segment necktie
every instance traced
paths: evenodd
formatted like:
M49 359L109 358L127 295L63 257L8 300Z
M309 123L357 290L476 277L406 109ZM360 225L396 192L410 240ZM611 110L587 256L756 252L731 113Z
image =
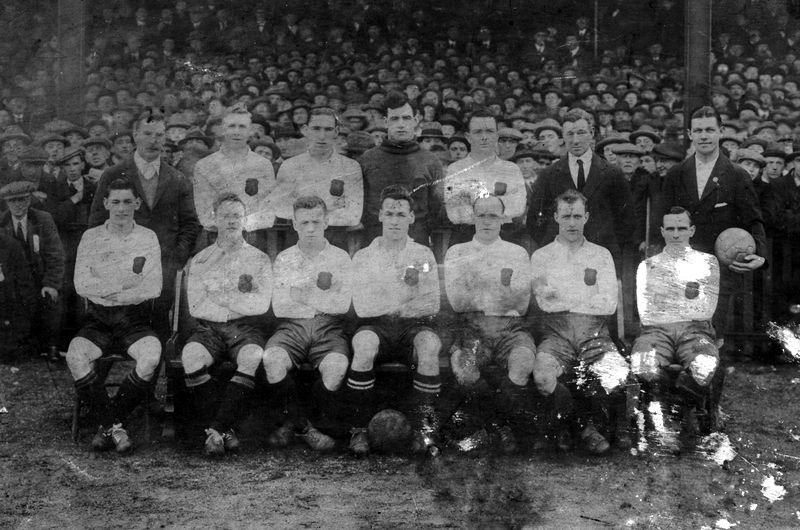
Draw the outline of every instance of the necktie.
M22 222L18 221L16 225L15 237L21 242L25 242L25 238L23 234L22 227Z
M577 187L578 191L582 191L586 183L584 170L583 165L583 160L577 159L578 168L577 183Z
M69 190L69 196L71 197L77 194L77 189L73 184L69 184L68 186Z

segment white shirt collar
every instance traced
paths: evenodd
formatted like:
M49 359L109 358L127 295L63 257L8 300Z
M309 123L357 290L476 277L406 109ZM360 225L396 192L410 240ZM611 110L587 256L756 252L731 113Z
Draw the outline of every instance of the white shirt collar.
M81 191L84 187L84 180L82 176L74 181L71 181L67 180L68 185L69 185L73 186L76 190L77 191Z
M139 155L138 151L134 151L133 159L141 175L147 180L149 180L158 175L160 167L160 156L151 162L146 161Z
M591 165L592 157L592 149L587 149L580 157L576 157L573 153L568 153L569 164L573 166L577 166L577 160L583 160L584 169L587 173Z

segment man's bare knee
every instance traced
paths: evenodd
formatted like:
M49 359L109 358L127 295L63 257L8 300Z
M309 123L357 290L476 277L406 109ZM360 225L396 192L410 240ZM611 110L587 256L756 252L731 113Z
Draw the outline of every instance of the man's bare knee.
M434 376L439 374L439 355L441 348L441 342L438 336L431 331L423 330L416 334L413 342L414 348L414 355L416 360L418 372L422 375Z
M522 386L526 385L530 378L534 368L535 358L535 353L528 348L519 347L512 350L507 360L508 377L514 384Z
M533 371L534 382L539 393L544 396L552 395L558 383L558 378L563 372L557 360L547 353L539 353L534 360Z
M319 369L322 379L324 385L327 390L332 391L338 390L342 383L347 372L348 364L348 359L345 354L333 352L325 356L320 364Z
M257 369L262 362L264 355L264 350L256 344L249 344L242 347L238 352L236 357L237 371L247 375L254 376Z
M213 363L213 358L208 350L202 344L195 342L189 342L184 347L181 354L181 363L186 374L192 374L205 367L210 367Z
M103 355L99 347L87 339L80 337L76 337L70 342L66 356L66 362L74 380L78 380L89 374L92 369L92 363Z
M277 347L273 347L265 349L263 361L268 382L272 384L282 381L287 375L293 365L288 353L283 348Z
M151 336L147 336L140 339L130 346L127 353L136 360L136 373L142 380L149 381L152 379L161 360L161 344L158 338Z
M361 330L352 338L353 352L352 368L356 371L368 371L372 369L379 350L379 338L373 331L367 330Z

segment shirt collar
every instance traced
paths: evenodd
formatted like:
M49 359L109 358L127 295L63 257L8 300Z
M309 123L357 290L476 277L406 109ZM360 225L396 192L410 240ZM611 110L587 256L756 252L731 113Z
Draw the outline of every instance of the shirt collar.
M141 155L139 155L138 151L134 151L133 159L140 173L145 176L146 171L145 170L151 166L154 170L156 176L159 172L160 166L160 157L158 157L151 162L146 161Z
M591 165L592 157L592 149L587 149L580 157L576 157L573 153L568 153L569 163L573 165L577 165L577 160L582 160L584 164L584 168L588 171L588 167Z
M117 236L119 235L115 233L110 230L111 221L108 218L104 223L103 225L107 236ZM134 220L133 222L133 226L131 230L126 236L132 234L137 228L137 224Z
M696 155L695 157L695 161L697 169L698 168L709 168L709 167L713 168L713 167L716 163L717 162L719 157L719 153L717 153L715 157L709 162L705 163L700 160Z
M28 217L27 212L23 217L18 219L12 215L12 220L14 227L14 229L16 229L16 225L22 222L23 226L23 228L25 228L27 224L27 219Z

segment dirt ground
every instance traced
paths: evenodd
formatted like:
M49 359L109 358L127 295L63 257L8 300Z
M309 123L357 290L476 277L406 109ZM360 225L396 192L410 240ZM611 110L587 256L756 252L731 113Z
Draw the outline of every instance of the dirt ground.
M579 452L563 455L552 453L499 456L486 452L475 455L445 451L436 460L376 455L357 460L343 452L320 456L298 445L286 451L268 451L252 436L246 437L242 454L214 462L178 444L160 442L140 443L133 455L97 454L88 450L89 434L84 431L80 445L72 444L67 418L74 394L68 373L61 365L50 372L42 360L0 366L8 413L0 416L0 528L495 528L799 528L800 522L800 371L795 363L772 366L737 362L729 366L723 405L729 418L725 431L735 452L732 461L720 466L707 452L695 451L671 457L649 449L633 454L614 452L606 457L590 457ZM142 421L133 423L132 436L142 442Z

